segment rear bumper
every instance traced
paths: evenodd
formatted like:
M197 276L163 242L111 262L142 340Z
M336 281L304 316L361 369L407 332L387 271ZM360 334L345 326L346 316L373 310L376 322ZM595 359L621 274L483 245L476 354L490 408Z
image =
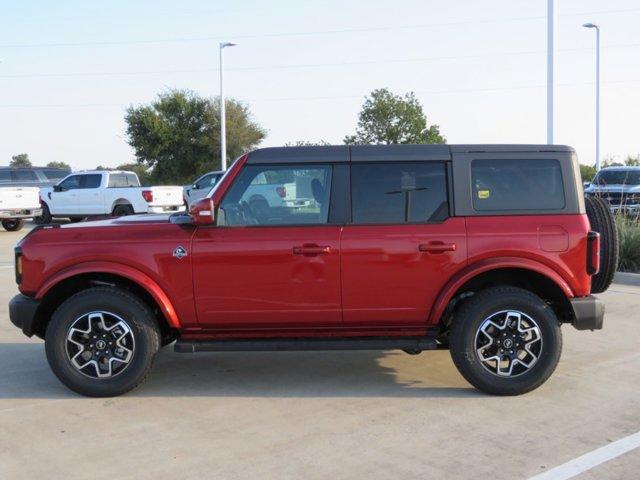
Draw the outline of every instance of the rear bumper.
M9 314L11 322L17 327L21 329L25 335L31 337L34 333L36 312L40 304L38 300L26 296L22 294L18 294L12 298L9 304Z
M148 206L148 213L154 214L171 213L185 211L185 207L184 203L179 205L167 206Z
M603 328L603 321L605 309L604 302L597 298L591 295L584 297L579 297L570 299L571 306L573 311L573 318L572 325L578 330L598 330Z
M42 215L42 211L41 207L36 209L0 209L0 219L30 218Z

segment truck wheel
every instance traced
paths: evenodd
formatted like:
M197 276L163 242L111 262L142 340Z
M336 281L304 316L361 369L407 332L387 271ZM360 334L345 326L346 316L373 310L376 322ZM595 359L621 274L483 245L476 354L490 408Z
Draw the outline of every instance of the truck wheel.
M474 295L462 304L454 316L454 321L449 335L451 356L460 373L476 388L487 393L498 395L518 395L531 391L545 382L555 370L561 354L562 342L560 324L555 314L546 302L529 291L514 287L505 286L488 288Z
M112 216L116 217L132 215L134 214L134 211L131 205L117 205L113 210Z
M22 229L24 225L24 220L22 219L4 219L6 220L2 220L2 225L6 231L18 231Z
M131 390L144 381L151 368L160 346L160 330L150 309L136 296L113 287L95 287L80 292L67 299L54 313L46 330L45 347L47 358L51 368L60 381L72 390L83 395L98 397L116 396Z
M70 222L72 223L76 223L84 221L87 217L75 216L73 217L69 217Z
M592 277L591 293L601 293L607 290L612 282L615 273L617 269L619 253L619 245L618 234L613 215L608 204L604 199L597 197L585 197L585 202L586 212L590 222L591 229L596 232L600 233L600 269L598 273Z
M49 209L47 205L43 203L42 208L42 215L33 218L34 223L38 225L50 224L52 221L52 216Z

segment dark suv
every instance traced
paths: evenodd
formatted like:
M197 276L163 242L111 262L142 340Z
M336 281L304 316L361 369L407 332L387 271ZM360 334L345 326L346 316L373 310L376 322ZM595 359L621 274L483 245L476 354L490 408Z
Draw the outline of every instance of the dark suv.
M566 146L509 145L392 145L384 146L333 146L259 149L239 158L206 197L193 203L188 214L126 217L77 225L45 226L33 230L16 247L16 275L21 293L10 302L10 320L26 334L44 337L48 361L58 378L74 391L93 396L119 395L135 387L146 377L160 347L175 341L176 352L279 350L399 349L411 354L434 349L450 349L455 365L469 382L485 392L502 395L522 394L539 386L551 375L560 359L562 323L584 331L603 328L604 305L591 294L604 291L611 283L617 260L617 238L608 205L598 198L584 199L576 153ZM286 187L288 201L256 207L249 201L256 186L265 182Z
M72 172L67 169L47 167L0 167L0 186L35 186L39 187L48 186L52 186Z

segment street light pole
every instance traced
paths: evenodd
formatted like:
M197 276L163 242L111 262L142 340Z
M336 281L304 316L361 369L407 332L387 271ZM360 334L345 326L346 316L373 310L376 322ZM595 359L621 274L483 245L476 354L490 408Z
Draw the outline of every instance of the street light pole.
M226 120L225 101L223 85L223 49L226 47L234 47L236 44L228 42L221 42L219 45L219 65L220 87L220 140L221 168L224 172L227 166L226 143Z
M595 155L596 159L595 164L596 171L599 171L601 166L600 161L600 28L598 25L591 23L585 23L582 27L589 28L596 28L596 151Z
M556 85L555 80L555 34L557 26L557 12L555 0L548 0L547 3L547 144L554 144L554 132L555 114L554 103L555 89Z

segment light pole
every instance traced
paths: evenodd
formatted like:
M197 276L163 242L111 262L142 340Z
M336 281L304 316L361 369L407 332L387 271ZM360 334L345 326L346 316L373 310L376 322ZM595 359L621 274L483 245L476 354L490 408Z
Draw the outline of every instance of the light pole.
M582 27L589 28L596 28L596 160L595 165L596 171L600 171L600 28L598 25L591 23L585 23Z
M547 144L554 144L554 133L555 113L554 100L556 87L555 76L556 65L555 52L556 47L555 42L555 36L557 25L557 9L555 4L555 0L547 0Z
M223 86L223 49L226 47L232 47L237 45L235 43L227 42L221 42L219 45L219 64L220 86L220 133L221 155L221 168L224 172L227 166L226 145L226 121L225 102Z

